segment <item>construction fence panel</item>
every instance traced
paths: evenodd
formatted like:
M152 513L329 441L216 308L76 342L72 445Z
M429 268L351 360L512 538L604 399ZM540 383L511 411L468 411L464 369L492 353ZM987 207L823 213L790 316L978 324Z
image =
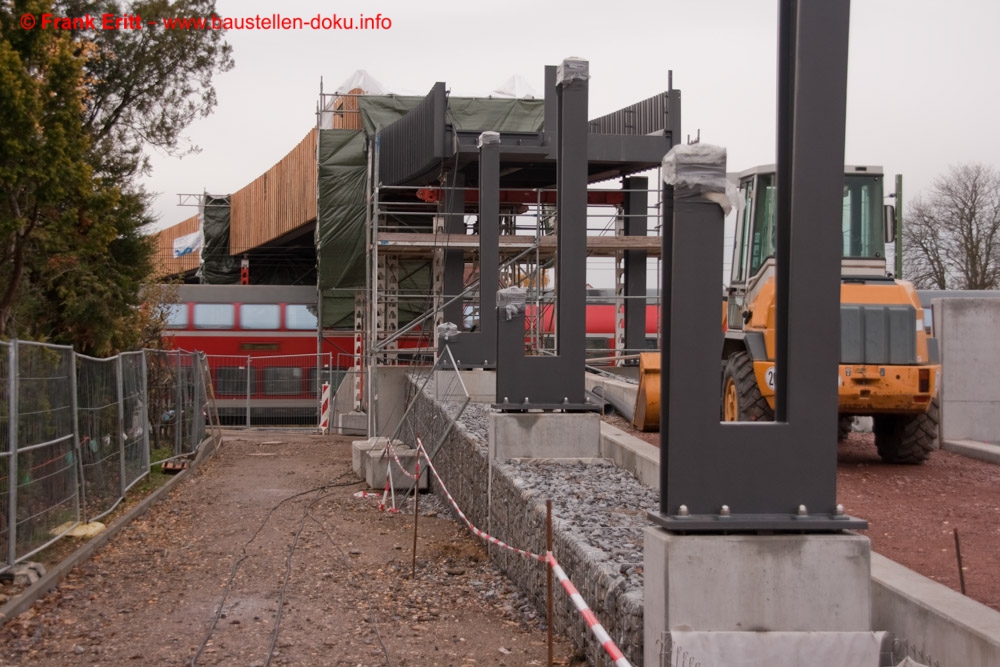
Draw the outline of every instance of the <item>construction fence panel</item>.
M123 481L125 491L149 473L149 430L147 426L145 372L145 357L142 351L124 353L120 355L122 396L123 436Z
M178 401L180 406L179 418L180 438L177 444L177 455L187 455L195 452L203 434L205 417L203 408L205 402L201 399L200 378L197 366L199 359L197 354L184 352L179 358L178 378L179 382L179 397Z
M13 341L16 362L10 370L17 373L13 385L15 408L13 418L16 422L16 429L11 429L9 480L16 480L8 505L8 525L13 526L14 539L9 545L9 560L13 562L27 557L41 550L70 530L80 521L79 482L76 449L75 388L74 357L72 348Z
M121 405L119 401L118 358L99 359L77 354L77 413L83 486L82 493L84 516L86 522L96 520L111 511L123 496L122 457Z
M0 342L0 568L4 569L14 563L10 558L10 550L13 543L9 520L10 512L12 446L13 442L12 429L16 428L16 422L11 416L15 413L13 361L14 347L11 343Z
M208 355L207 360L221 423L231 426L305 426L314 427L318 424L323 383L331 380L331 354L325 353L298 355L252 355L242 356Z
M146 388L148 403L147 413L151 459L157 461L171 458L180 454L180 430L176 428L179 402L178 398L180 386L179 373L181 355L180 351L146 350Z

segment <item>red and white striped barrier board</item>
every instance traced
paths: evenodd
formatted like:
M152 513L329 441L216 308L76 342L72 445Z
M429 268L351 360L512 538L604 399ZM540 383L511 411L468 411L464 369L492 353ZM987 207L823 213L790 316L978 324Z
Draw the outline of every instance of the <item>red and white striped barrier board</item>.
M420 439L418 437L417 442L417 450L424 458L430 471L434 476L448 500L459 516L473 534L488 543L513 552L528 558L544 563L545 557L534 553L513 547L475 527L458 506L442 481L432 463L429 456L424 448Z
M329 433L330 410L330 383L323 383L322 387L321 408L321 417L319 426L321 434L325 435Z
M631 667L631 663L626 659L596 617L558 563L551 552L547 552L546 557L558 581L570 597L577 609L581 613L595 637L600 643L612 660L615 667Z

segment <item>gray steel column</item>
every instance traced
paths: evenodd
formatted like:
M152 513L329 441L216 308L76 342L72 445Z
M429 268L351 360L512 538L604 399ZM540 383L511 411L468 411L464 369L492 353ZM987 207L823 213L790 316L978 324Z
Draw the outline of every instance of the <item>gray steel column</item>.
M722 212L713 204L700 200L701 192L689 182L674 188L674 216L664 219L664 343L661 433L661 511L649 518L672 530L697 531L754 530L834 530L866 527L866 522L844 516L836 504L836 445L837 391L835 383L839 353L840 238L849 10L849 0L782 0L780 13L779 82L777 309L778 414L776 423L719 423L719 362L722 343L717 250L722 242ZM726 167L723 162L703 165L716 173L711 191L721 192Z
M587 105L589 70L587 60L566 59L557 70L557 87L559 130L557 144L557 199L558 205L556 283L555 287L557 307L556 320L558 356L525 358L524 353L525 328L523 311L509 320L506 315L498 317L497 407L506 410L538 409L593 410L598 406L587 403L583 373L585 357L586 238L588 143Z
M646 309L646 265L647 253L643 250L625 250L624 255L625 287L625 348L633 352L645 349ZM631 177L623 179L624 200L623 204L624 222L624 235L630 237L647 235L648 179L644 177Z
M444 321L457 324L460 329L463 318L463 306L462 299L457 299L450 303L447 302L464 290L464 250L445 250L444 257L444 268L443 283L445 299L444 314ZM464 175L456 171L445 176L445 191L443 204L445 221L445 232L449 234L465 234L464 214L465 210Z
M557 171L557 199L558 205L557 232L556 286L558 315L557 332L557 348L560 357L566 359L573 373L563 380L569 384L579 384L572 392L582 400L584 383L582 371L585 359L586 257L586 244L588 165L588 95L589 63L584 60L566 59L559 67L557 73L557 94L559 106L558 158ZM579 375L579 383L571 380Z
M481 134L479 140L479 314L480 319L479 330L475 332L463 332L447 342L458 368L492 368L496 366L497 352L496 294L499 280L499 234L500 218L499 209L500 133L489 131ZM444 341L440 341L439 348L443 348ZM449 359L442 362L449 367Z

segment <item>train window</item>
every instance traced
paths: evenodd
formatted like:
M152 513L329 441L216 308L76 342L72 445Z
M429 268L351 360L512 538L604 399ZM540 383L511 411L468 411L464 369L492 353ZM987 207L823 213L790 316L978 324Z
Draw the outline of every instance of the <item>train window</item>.
M242 304L240 308L240 329L263 330L275 330L280 328L280 307L276 304Z
M187 328L188 322L187 304L167 304L164 308L166 319L166 328L171 329L183 329Z
M194 327L197 329L232 329L234 325L235 306L233 304L213 303L199 304L194 304Z
M215 392L220 395L246 395L247 389L247 372L246 367L218 367L216 370L216 381Z
M295 395L303 393L302 385L303 369L299 367L271 367L263 369L263 376L264 380L263 393L270 395Z
M610 339L606 337L591 336L587 336L585 340L585 349L590 350L606 350L611 349L610 343Z
M317 327L317 318L314 307L303 305L286 305L286 328L294 330L315 330Z

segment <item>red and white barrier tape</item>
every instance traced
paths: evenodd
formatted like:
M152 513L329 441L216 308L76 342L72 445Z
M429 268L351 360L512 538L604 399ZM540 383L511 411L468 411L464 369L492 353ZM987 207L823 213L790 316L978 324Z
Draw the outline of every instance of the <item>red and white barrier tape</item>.
M559 582L570 597L577 609L581 613L595 637L601 644L613 662L616 667L631 667L631 663L627 660L608 634L565 573L551 552L547 552L547 560Z
M442 481L422 444L421 440L417 438L417 451L427 462L428 469L434 476L448 500L459 516L473 534L488 543L543 563L547 561L545 557L528 551L516 548L482 531L473 525L461 510Z
M387 442L386 453L391 455L398 467L403 473L407 477L412 480L417 480L419 476L419 469L416 475L409 473L400 461L392 445L391 440ZM419 456L416 462L419 468Z
M423 456L427 463L427 466L457 514L473 534L488 543L546 564L551 567L558 581L583 617L591 631L607 653L616 667L633 667L613 641L556 560L552 553L548 552L543 556L524 550L513 547L475 527L461 510L443 483L421 441L417 437L417 453L416 472L419 477L419 457Z

